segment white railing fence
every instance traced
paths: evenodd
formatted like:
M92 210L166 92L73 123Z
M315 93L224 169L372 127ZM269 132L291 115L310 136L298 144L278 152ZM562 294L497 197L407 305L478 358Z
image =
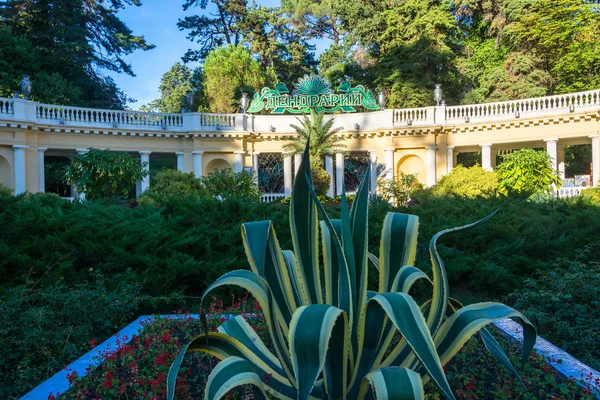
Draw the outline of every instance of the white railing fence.
M235 127L235 114L212 114L202 113L199 115L200 119L200 125L204 127L217 127L220 129L221 127L228 128Z
M555 191L555 197L560 198L569 198L579 196L582 192L584 190L592 188L590 187L563 187L558 190Z
M446 107L445 120L448 123L478 122L511 119L522 117L536 117L564 113L590 110L600 107L600 90L593 90L591 91L574 93L518 100L489 103L473 105L453 106Z
M434 123L433 116L434 111L434 107L425 107L421 108L401 109L394 109L393 112L393 122L392 120L394 126L403 125L423 125L429 123Z
M91 109L86 108L61 106L45 104L38 104L36 108L36 117L41 120L54 120L61 123L72 122L110 124L141 126L159 127L163 128L183 126L183 118L182 114L174 114L113 110Z
M261 202L267 202L280 201L281 199L285 198L285 194L283 193L266 193L261 196Z
M0 98L0 115L6 119L78 126L117 127L123 126L138 127L146 130L195 131L248 131L292 133L290 125L298 123L295 116L194 113L161 113L119 110L96 109L35 103L21 99ZM341 126L346 131L365 131L397 127L488 122L560 115L567 115L573 112L600 111L600 89L590 91L510 101L467 105L426 107L402 109L389 109L377 112L342 114L329 116L336 119L336 126Z
M13 114L13 103L12 99L8 99L0 98L0 114Z

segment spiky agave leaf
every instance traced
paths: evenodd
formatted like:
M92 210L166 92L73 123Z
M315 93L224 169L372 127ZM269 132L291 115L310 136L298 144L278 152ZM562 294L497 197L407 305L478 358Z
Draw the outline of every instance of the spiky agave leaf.
M259 387L274 397L285 399L348 399L363 398L369 390L379 399L423 398L422 383L431 379L445 398L454 399L442 368L471 336L480 331L488 349L505 366L507 357L483 327L491 322L508 317L518 318L524 327L525 337L523 357L527 358L535 341L535 328L517 311L498 303L483 303L463 307L450 299L445 269L436 247L437 240L444 234L475 227L492 216L472 224L439 232L430 241L433 279L414 266L418 232L418 216L390 213L386 216L382 231L379 258L367 252L368 175L363 179L352 207L342 197L341 220L330 220L312 187L308 143L294 185L290 207L290 223L294 252L280 249L272 224L268 221L242 224L242 237L252 272L244 270L230 272L219 279L206 290L204 297L214 288L231 284L240 286L251 292L262 308L275 354L271 353L249 324L241 316L228 320L214 333L207 333L195 339L177 357L168 376L168 400L173 398L177 371L186 352L201 351L224 360L209 378L206 399L216 400L236 379ZM432 283L433 296L419 307L408 293L418 279ZM375 265L379 276L379 293L367 291L369 260ZM318 250L319 229L323 258L323 285L321 279ZM403 336L400 342L387 352L397 331Z

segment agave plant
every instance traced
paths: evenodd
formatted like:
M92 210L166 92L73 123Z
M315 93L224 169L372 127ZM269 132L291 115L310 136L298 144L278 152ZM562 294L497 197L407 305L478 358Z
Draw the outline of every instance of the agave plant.
M174 397L177 372L186 352L205 352L222 360L210 374L205 391L205 400L221 399L231 390L242 385L253 385L255 399L362 399L366 397L381 399L424 399L423 384L431 380L445 399L454 398L442 368L474 334L480 332L486 346L496 359L516 374L505 353L483 326L509 316L519 319L524 329L523 362L527 359L536 339L536 330L521 313L501 303L480 303L464 307L450 298L445 268L436 248L436 241L444 234L473 227L484 222L488 217L473 224L440 232L432 238L429 247L432 265L432 278L414 266L417 244L418 216L388 212L383 225L379 257L369 254L367 244L368 174L363 179L350 210L343 196L340 220L329 220L312 187L309 156L307 147L298 176L294 185L290 207L290 221L294 252L280 248L272 223L267 221L242 224L242 236L251 270L239 270L225 274L206 290L205 295L222 285L237 285L251 292L260 305L267 324L271 343L265 344L242 316L229 319L218 328L218 332L209 332L196 338L184 348L174 361L167 379L168 400ZM433 285L433 297L420 305L407 293L418 279ZM370 258L377 270L379 285L377 292L367 291L368 264ZM323 266L319 262L319 230L321 238Z

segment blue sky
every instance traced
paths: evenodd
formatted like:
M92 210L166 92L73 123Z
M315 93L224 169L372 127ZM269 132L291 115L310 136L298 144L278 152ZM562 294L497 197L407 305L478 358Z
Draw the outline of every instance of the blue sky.
M131 64L136 75L132 77L125 74L110 74L118 85L128 96L137 100L129 105L132 109L136 109L141 105L145 104L159 97L158 88L162 74L168 70L174 63L178 62L188 49L194 47L194 43L187 39L185 31L180 31L176 26L178 19L190 15L199 14L204 11L199 8L192 8L184 12L182 6L183 0L144 0L141 7L129 6L119 12L119 16L133 31L137 35L144 35L148 43L156 45L155 49L147 51L137 51L126 57L127 62ZM279 4L279 0L262 0L257 3L263 6L273 6ZM324 43L317 43L317 52L323 51ZM195 64L187 64L191 67L195 67Z

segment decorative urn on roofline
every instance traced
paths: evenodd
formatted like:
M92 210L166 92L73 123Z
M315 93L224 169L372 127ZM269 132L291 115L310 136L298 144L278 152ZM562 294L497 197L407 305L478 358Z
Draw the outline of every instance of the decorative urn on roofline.
M24 74L22 76L21 74L20 89L21 93L23 94L25 99L28 100L31 93L32 87L32 83L30 80L30 75Z
M433 92L434 96L434 100L435 100L437 105L439 106L443 98L443 89L440 87L443 85L439 84L436 84L434 85L435 87Z

